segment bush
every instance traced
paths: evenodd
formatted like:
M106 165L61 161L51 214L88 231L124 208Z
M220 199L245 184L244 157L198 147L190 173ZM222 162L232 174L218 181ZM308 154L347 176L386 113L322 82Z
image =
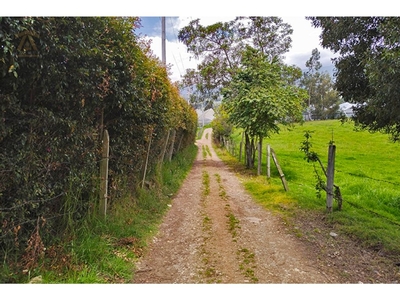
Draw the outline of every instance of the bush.
M121 194L118 183L123 179L135 188L143 173L148 146L151 140L149 159L149 171L160 161L166 141L167 132L174 128L177 133L173 148L175 153L194 142L197 121L195 113L179 95L176 87L170 83L165 67L150 54L148 46L133 33L139 25L139 18L2 18L0 20L0 172L2 179L0 183L0 244L2 261L13 267L22 268L29 266L20 259L27 254L30 240L39 233L40 238L44 245L50 244L84 220L97 207L100 155L102 134L106 128L110 135L110 198L116 202ZM23 37L31 43L30 47L19 47Z

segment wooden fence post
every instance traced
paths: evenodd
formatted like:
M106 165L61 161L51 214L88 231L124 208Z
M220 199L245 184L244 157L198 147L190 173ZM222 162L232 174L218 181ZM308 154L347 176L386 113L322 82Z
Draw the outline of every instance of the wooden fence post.
M153 131L153 130L152 128L150 135L148 148L147 153L145 165L143 177L142 184L142 189L144 186L145 180L147 171L149 155L151 147Z
M279 164L275 153L273 149L271 147L271 152L273 160L277 168L280 175L281 180L285 191L287 191L289 190L288 187L284 174Z
M335 159L335 154L336 146L334 145L329 145L328 156L327 178L327 190L326 207L328 212L332 212L334 194L333 191L334 183L334 179Z
M172 134L171 143L169 151L168 160L171 161L172 159L174 148L176 134L176 130L174 129L170 129L172 130Z
M162 154L161 164L164 161L165 157L165 155L167 148L170 135L170 130L168 130L168 132L164 146Z
M270 146L268 143L267 148L267 177L269 180L270 176L270 157L271 155L270 150Z
M100 204L99 208L100 210L100 214L104 216L105 217L107 212L107 208L108 186L108 174L109 152L109 135L107 130L104 130L103 136L102 147L102 159L100 163L100 198Z
M180 152L182 142L184 135L184 133L182 133L180 139L179 140L178 149L177 147L179 153L179 150Z

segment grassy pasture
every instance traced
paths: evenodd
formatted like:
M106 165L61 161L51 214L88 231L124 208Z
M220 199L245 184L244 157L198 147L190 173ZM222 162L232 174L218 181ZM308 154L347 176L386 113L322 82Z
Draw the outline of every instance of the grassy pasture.
M343 124L337 120L307 122L302 125L297 125L293 128L282 128L280 132L265 140L263 145L262 176L253 176L244 182L246 187L264 206L288 213L294 213L298 208L325 212L326 196L324 191L319 199L315 190L316 179L313 165L304 159L304 153L300 151L301 142L305 140L304 135L306 130L311 131L312 151L317 153L325 166L327 165L328 147L329 142L333 140L336 146L335 183L340 187L343 198L343 206L342 211L338 211L336 201L334 205L334 212L326 219L334 224L336 229L353 236L365 245L396 255L400 255L400 144L391 142L387 135L362 131L355 131L353 123L347 122ZM275 166L271 157L271 178L266 181L266 148L268 143L274 149L289 185L289 192L285 193ZM237 131L232 135L238 149L241 138L241 132Z

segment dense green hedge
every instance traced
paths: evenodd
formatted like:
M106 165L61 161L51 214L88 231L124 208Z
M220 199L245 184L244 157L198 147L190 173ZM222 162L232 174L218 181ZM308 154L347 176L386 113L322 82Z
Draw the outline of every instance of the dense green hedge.
M99 164L102 132L106 128L110 135L110 201L117 201L121 194L122 180L129 182L129 186L136 187L143 173L146 155L151 135L150 170L160 161L170 128L176 130L174 153L194 142L197 122L197 115L180 96L177 87L170 82L166 70L158 59L151 54L149 46L134 33L140 22L139 18L10 18L0 17L0 241L1 261L9 263L20 262L42 242L43 246L54 241L67 229L86 217L89 212L95 211L98 199ZM27 45L18 49L25 33ZM38 49L32 47L32 39ZM27 53L34 57L24 57ZM35 235L40 230L40 238Z

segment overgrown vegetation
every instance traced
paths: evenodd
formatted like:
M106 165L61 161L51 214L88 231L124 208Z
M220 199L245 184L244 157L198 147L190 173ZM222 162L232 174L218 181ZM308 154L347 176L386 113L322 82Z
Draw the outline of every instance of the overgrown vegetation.
M178 88L169 81L167 71L160 61L150 52L150 47L134 33L141 21L137 18L115 18L111 17L93 18L18 18L0 17L0 176L0 256L2 264L1 281L7 281L7 274L18 277L22 272L32 273L40 261L49 255L48 251L67 237L74 237L89 221L96 219L98 196L100 154L103 133L106 128L110 135L109 204L114 208L129 195L139 193L138 184L143 176L148 146L151 140L148 173L154 174L164 158L170 158L194 143L197 123L197 114L179 94Z
M334 61L336 71L335 78L335 87L343 100L358 104L354 109L356 121L360 127L373 131L389 133L394 141L400 141L399 96L399 62L400 46L398 42L399 38L400 18L396 17L371 16L369 17L307 17L313 26L321 30L320 40L323 47L331 50L337 54Z
M326 163L329 141L333 139L337 145L335 183L340 186L343 199L342 211L334 210L334 213L324 219L338 231L348 234L363 245L380 251L387 254L396 256L400 255L400 236L399 232L400 222L400 194L398 188L400 180L397 176L399 144L390 142L387 135L355 130L352 122L341 123L337 120L307 122L292 129L282 128L280 134L272 137L263 144L269 143L276 153L290 188L290 192L284 192L278 172L272 164L271 169L271 178L267 181L266 174L266 158L263 157L262 176L255 176L255 170L244 171L243 162L239 162L227 153L217 149L219 156L231 166L241 173L244 179L244 185L259 202L266 207L281 214L286 220L291 220L299 209L323 215L325 207L325 199L319 199L316 194L315 187L315 174L312 166L304 160L304 154L299 149L304 138L304 131L313 131L313 150L320 155L322 162ZM241 135L237 131L231 137L239 141Z
M106 220L96 217L88 219L72 233L68 234L64 239L60 239L60 243L51 246L45 251L45 255L36 267L25 273L2 273L2 282L25 282L38 275L42 276L43 283L130 283L135 273L134 266L136 261L143 253L149 238L153 236L159 225L162 217L167 209L172 197L177 191L190 169L198 151L195 145L187 148L170 162L165 162L159 173L155 173L151 177L155 185L153 189L139 189L133 194L127 193L113 205Z

